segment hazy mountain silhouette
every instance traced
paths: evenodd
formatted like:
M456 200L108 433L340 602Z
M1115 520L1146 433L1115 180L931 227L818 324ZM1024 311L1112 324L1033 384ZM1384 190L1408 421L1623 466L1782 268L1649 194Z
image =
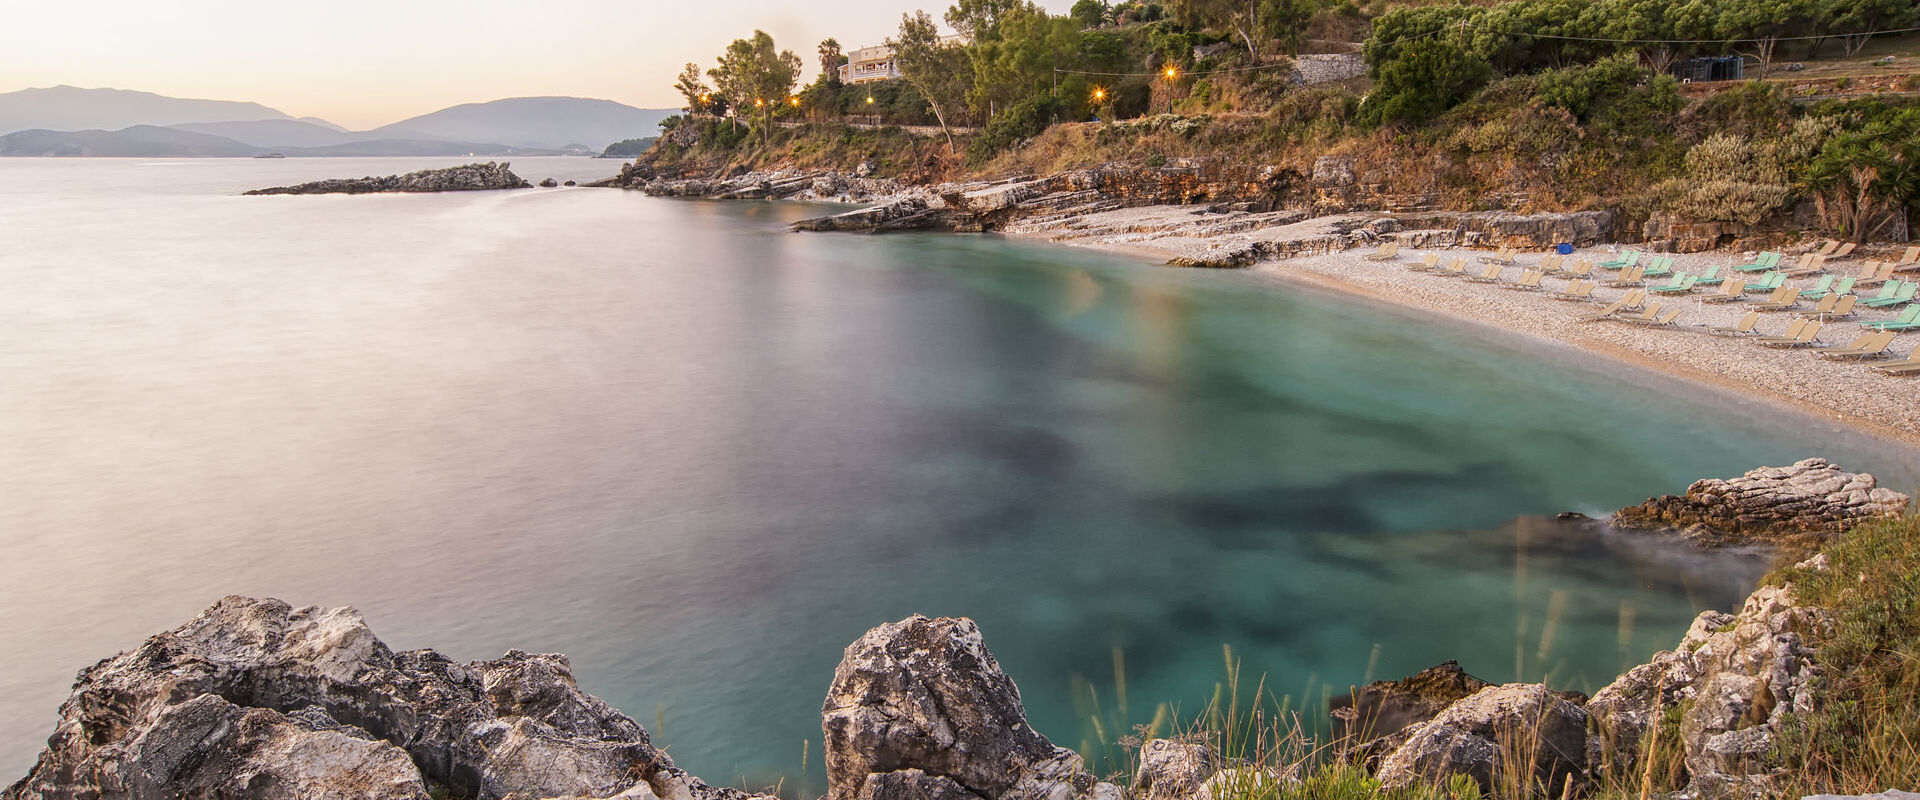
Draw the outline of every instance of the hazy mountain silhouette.
M159 126L141 125L118 130L55 131L38 129L14 132L0 137L0 156L110 156L133 157L231 157L252 156L263 150L223 137Z
M111 89L86 89L62 85L48 88L32 88L0 94L0 134L31 129L66 131L98 130L111 131L142 125L168 126L184 124L244 120L291 120L290 115L256 103L175 98L146 92Z
M296 120L267 119L269 120L209 122L172 125L174 129L224 137L254 146L273 148L296 147L322 147L355 141L356 135L342 130Z
M527 97L459 105L377 128L370 132L394 138L436 138L473 141L493 141L521 147L548 148L584 147L595 152L616 141L657 135L659 121L679 112L675 109L640 109L607 100L566 97Z

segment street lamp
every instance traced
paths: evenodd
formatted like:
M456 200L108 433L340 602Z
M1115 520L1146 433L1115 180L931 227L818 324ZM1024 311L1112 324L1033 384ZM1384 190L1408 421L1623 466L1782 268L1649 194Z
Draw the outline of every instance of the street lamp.
M1174 96L1175 82L1178 77L1178 71L1174 66L1170 65L1165 69L1163 74L1167 81L1169 102L1168 113L1172 115L1174 104Z

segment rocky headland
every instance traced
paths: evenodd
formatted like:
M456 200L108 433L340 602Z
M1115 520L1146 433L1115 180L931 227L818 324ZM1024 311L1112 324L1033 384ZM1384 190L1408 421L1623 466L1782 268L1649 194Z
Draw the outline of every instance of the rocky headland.
M1809 458L1786 467L1763 467L1731 479L1710 478L1695 482L1681 495L1660 496L1616 512L1610 521L1615 528L1674 531L1703 546L1760 544L1813 546L1866 521L1899 517L1910 507L1911 497L1879 485L1873 474L1849 472L1823 458Z
M624 167L620 176L598 184L642 191L655 196L748 199L822 200L866 204L864 208L795 223L796 232L879 232L914 230L969 232L997 231L1079 245L1152 251L1164 255L1172 266L1240 268L1261 261L1330 253L1392 237L1411 247L1481 246L1541 249L1563 242L1589 245L1614 234L1615 216L1607 211L1536 214L1438 211L1423 207L1397 208L1394 199L1367 195L1355 183L1351 164L1332 160L1308 175L1274 167L1238 164L1216 159L1186 159L1159 166L1117 162L1055 175L913 186L864 174L800 170L742 171L720 176L664 175L641 161Z
M381 193L418 193L530 188L531 184L513 173L508 162L488 162L438 169L424 170L406 174L352 179L332 179L287 186L249 190L245 195L296 195L337 193L354 194Z

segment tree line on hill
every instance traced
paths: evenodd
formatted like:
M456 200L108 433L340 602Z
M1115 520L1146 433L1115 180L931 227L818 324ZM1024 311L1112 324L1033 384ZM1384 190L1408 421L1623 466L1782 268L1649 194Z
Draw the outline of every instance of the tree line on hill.
M1607 148L1667 190L1653 205L1729 221L1777 211L1790 197L1814 197L1838 228L1863 236L1920 196L1920 112L1896 100L1821 111L1822 123L1795 127L1802 110L1775 102L1778 120L1721 130L1741 145L1693 152L1712 131L1677 139L1668 126L1687 104L1668 69L1682 58L1732 55L1756 61L1763 75L1781 54L1827 52L1855 56L1873 35L1920 26L1920 4L1909 0L1514 0L1476 5L1439 5L1347 0L1082 0L1058 16L1026 0L955 0L940 20L924 10L906 15L889 40L901 80L845 85L839 78L845 50L830 38L816 50L821 74L810 86L797 87L802 60L761 31L732 43L709 70L688 63L677 84L691 114L667 125L698 125L707 147L767 146L774 123L830 119L941 126L949 149L979 166L1060 122L1128 119L1163 113L1298 118L1304 103L1350 138L1394 131L1440 141L1438 130L1485 125L1498 104L1566 115L1582 148ZM1291 59L1305 48L1350 51L1357 42L1366 64L1366 85L1305 98L1291 79ZM1270 125L1263 135L1277 148L1300 131L1290 123ZM1791 165L1776 164L1785 152L1799 154ZM941 37L941 21L959 36ZM963 142L952 130L975 129Z

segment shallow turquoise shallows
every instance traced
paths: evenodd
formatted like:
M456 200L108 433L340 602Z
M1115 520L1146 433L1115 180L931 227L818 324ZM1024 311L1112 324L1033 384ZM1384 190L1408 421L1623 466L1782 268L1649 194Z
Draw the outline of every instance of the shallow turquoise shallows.
M389 644L482 659L512 648L569 653L581 684L653 729L679 762L712 781L821 792L818 708L842 648L871 626L918 612L975 617L1044 734L1092 751L1167 701L1192 714L1212 692L1229 645L1247 677L1305 704L1370 678L1400 676L1452 657L1489 680L1535 679L1589 691L1677 638L1697 610L1734 605L1758 574L1755 560L1559 530L1536 517L1571 509L1595 514L1710 477L1819 454L1912 488L1920 461L1864 436L1579 354L1289 286L1269 274L1177 271L1134 259L980 236L788 235L784 225L818 206L672 201L592 188L419 196L236 197L244 188L423 168L421 160L0 160L0 585L0 784L24 773L77 669L174 625L228 592L359 608ZM614 171L614 161L517 161L522 177L594 178Z

